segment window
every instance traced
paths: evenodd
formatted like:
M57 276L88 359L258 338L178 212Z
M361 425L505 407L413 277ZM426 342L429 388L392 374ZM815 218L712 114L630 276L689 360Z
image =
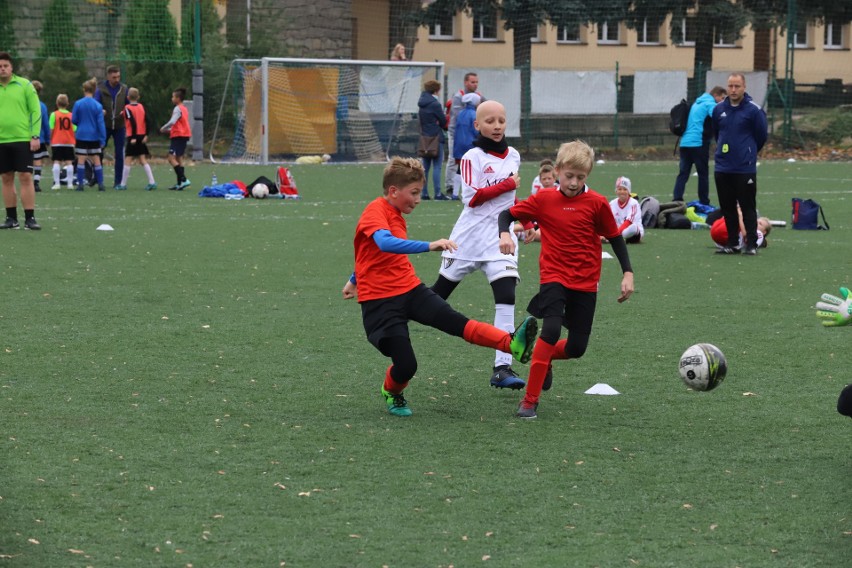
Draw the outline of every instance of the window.
M540 26L536 26L532 37L531 38L531 43L546 43L546 28L542 25L538 25Z
M693 17L682 18L680 29L681 38L677 45L690 47L695 45L696 35L696 29L695 22Z
M637 27L638 44L643 45L660 45L660 27L649 24L646 18L638 29Z
M432 39L450 39L455 37L454 22L455 19L453 14L446 14L437 21L429 25L429 37Z
M714 27L714 47L732 47L736 46L736 41L738 38L738 30L733 29L733 26L723 24L718 26Z
M826 21L824 29L824 47L827 49L842 49L844 46L844 25L839 21Z
M801 49L810 47L809 34L809 27L807 22L800 22L797 28L793 34L792 42L794 47Z
M620 44L620 28L617 22L611 24L605 21L605 22L598 24L598 44Z
M488 14L479 16L474 14L473 23L473 40L479 40L493 41L497 40L497 19L496 12L492 12Z
M561 25L557 27L557 43L570 43L579 44L582 40L580 32L580 24L567 26L565 25Z

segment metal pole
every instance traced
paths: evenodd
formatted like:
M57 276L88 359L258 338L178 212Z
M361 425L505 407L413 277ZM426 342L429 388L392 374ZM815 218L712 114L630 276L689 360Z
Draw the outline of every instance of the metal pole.
M195 0L194 5L194 66L192 73L193 109L192 137L193 144L192 159L196 161L203 161L204 122L203 120L204 114L203 102L204 96L204 77L201 65L202 55L201 0Z
M783 127L783 142L785 147L788 148L792 145L792 122L793 106L794 84L794 53L795 49L793 36L796 31L797 6L795 0L788 0L787 27L787 31L786 36L787 44L785 66L784 104Z

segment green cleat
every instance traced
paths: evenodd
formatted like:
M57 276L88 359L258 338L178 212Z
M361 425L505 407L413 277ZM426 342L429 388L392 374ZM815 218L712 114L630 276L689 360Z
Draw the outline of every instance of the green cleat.
M537 320L532 316L527 316L521 324L516 329L512 336L510 347L511 352L514 358L522 363L526 363L531 359L532 353L535 343L538 327Z
M386 401L388 412L395 416L404 417L411 416L412 412L408 405L408 404L402 393L397 394L395 393L391 393L382 388L381 392Z

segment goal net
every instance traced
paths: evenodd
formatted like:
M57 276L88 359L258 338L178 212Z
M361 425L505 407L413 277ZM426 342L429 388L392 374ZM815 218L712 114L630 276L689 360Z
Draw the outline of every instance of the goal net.
M414 155L419 135L417 103L425 81L433 79L443 83L444 63L438 63L280 58L264 58L255 60L239 59L232 61L212 138L210 160L262 164L293 161L299 157L330 155L334 161L363 162L381 162L393 155Z

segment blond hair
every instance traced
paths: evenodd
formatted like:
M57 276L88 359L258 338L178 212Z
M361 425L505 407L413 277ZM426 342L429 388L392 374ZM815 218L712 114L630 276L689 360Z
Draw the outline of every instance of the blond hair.
M136 87L132 87L128 89L128 93L127 95L128 99L135 102L138 101L139 97L139 91Z
M555 164L557 169L568 168L586 171L588 174L592 170L595 159L595 155L594 151L588 144L581 140L575 140L571 142L564 143L559 147Z
M94 94L97 87L97 79L93 77L83 83L82 86L83 92L89 94Z
M56 99L56 105L58 108L65 109L69 106L69 99L66 93L60 93Z
M420 160L416 158L405 158L394 155L384 170L383 175L383 193L387 195L391 186L395 186L401 188L416 182L425 183L425 174L423 166Z

